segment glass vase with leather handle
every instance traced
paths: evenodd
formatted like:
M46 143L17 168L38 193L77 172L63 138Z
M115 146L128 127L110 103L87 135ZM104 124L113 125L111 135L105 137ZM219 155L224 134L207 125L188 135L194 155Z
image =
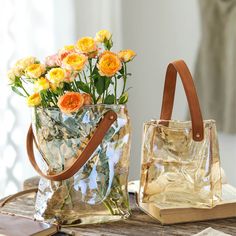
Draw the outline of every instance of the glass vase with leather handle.
M141 201L145 203L150 202L181 207L213 208L221 198L221 177L218 143L215 122L214 120L203 120L197 94L191 74L187 66L183 60L179 60L173 62L168 65L166 74L163 98L160 119L148 121L144 123L142 154L141 179L139 196ZM175 93L176 81L178 73L181 79L187 99L190 112L191 121L180 121L171 119L172 115Z
M114 105L98 104L96 105L86 105L77 112L69 115L62 113L58 108L36 108L33 113L32 126L30 126L27 136L27 150L29 159L33 167L41 177L35 205L36 210L35 215L35 219L56 222L62 224L85 224L112 221L127 218L130 214L127 188L129 164L130 142L130 121L125 105ZM40 154L36 162L33 147L34 142Z

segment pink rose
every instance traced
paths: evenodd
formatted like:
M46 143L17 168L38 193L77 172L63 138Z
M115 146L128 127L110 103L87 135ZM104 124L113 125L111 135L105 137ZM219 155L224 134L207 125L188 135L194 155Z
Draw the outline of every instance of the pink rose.
M73 82L77 75L77 73L75 72L73 72L69 70L64 70L66 71L66 75L64 79L64 82L71 83L69 82Z
M66 45L68 46L65 46L61 49L59 50L58 55L59 60L62 61L65 57L71 53L74 53L75 51L74 49L74 45Z
M45 65L49 67L61 66L59 65L61 64L57 54L55 54L47 57L46 57L45 61Z

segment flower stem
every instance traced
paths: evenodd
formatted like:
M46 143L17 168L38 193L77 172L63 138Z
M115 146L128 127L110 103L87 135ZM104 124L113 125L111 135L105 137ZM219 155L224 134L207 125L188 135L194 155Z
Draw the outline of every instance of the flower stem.
M55 94L54 93L53 91L52 94L52 95L54 99L55 103L57 103L57 99L58 100Z
M115 77L115 83L114 90L115 100L115 104L117 104L117 78L115 75L114 79Z
M107 80L103 79L103 86L105 90L103 90L102 97L102 103L104 104L105 103L105 99L107 95L107 92L108 88L105 89L106 85L106 81Z
M126 86L127 78L127 70L126 63L124 63L124 73L123 77L124 81L123 87L122 94L124 94Z
M83 70L83 74L85 82L88 84L88 82L85 72ZM80 76L79 74L80 81L82 81ZM91 84L90 83L90 85L91 85Z
M77 92L79 92L75 81L73 82L72 83L72 89L73 89Z
M105 90L102 95L102 102L104 105L105 97Z
M92 66L92 59L89 59L89 63L90 77L90 92L92 92L92 96L95 103L96 101L95 88L93 79L92 78L93 69Z
M30 96L28 92L26 90L22 84L21 86L20 86L25 93L28 97Z

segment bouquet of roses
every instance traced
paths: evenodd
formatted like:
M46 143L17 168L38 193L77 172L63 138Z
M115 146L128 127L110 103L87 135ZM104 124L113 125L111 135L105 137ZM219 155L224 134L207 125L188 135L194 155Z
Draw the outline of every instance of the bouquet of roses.
M95 38L89 37L80 38L75 45L69 45L65 46L54 55L46 57L45 63L42 63L34 57L28 57L18 60L14 66L8 73L8 76L12 90L18 94L27 98L27 104L32 107L38 106L47 107L59 107L62 112L67 113L75 112L82 106L88 104L95 104L99 103L108 104L125 104L128 100L128 95L126 87L126 83L127 79L131 74L127 72L127 63L131 61L135 56L135 52L129 49L121 51L117 53L111 51L113 44L111 33L107 30L101 30L96 34ZM123 90L118 94L118 83L123 80ZM31 83L33 88L28 88ZM33 90L33 93L28 91Z

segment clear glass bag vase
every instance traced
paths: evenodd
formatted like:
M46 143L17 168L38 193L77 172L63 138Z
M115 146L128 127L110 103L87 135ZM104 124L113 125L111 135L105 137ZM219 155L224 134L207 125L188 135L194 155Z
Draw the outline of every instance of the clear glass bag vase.
M142 159L140 191L140 201L144 203L153 202L163 207L178 207L213 208L221 199L222 187L219 151L216 128L214 120L203 120L197 95L191 75L185 63L181 60L169 64L167 69L163 100L160 120L154 120L144 123L143 141L142 150ZM185 122L171 120L172 111L173 109L177 72L179 73L184 87L190 109L191 121Z
M114 111L118 118L111 125L101 142L88 159L72 177L59 181L53 181L42 177L39 184L39 188L36 199L35 214L35 219L51 222L57 222L61 224L87 224L111 221L127 218L130 214L127 186L129 166L130 144L130 120L125 106L121 105L105 105L101 104L85 106L77 112L70 115L63 114L59 109L53 108L35 108L33 115L33 132L40 155L38 163L44 175L54 175L68 170L82 154L92 137L96 132L96 128L108 111ZM27 142L32 144L31 135L29 130ZM28 154L32 156L32 150L28 149Z

